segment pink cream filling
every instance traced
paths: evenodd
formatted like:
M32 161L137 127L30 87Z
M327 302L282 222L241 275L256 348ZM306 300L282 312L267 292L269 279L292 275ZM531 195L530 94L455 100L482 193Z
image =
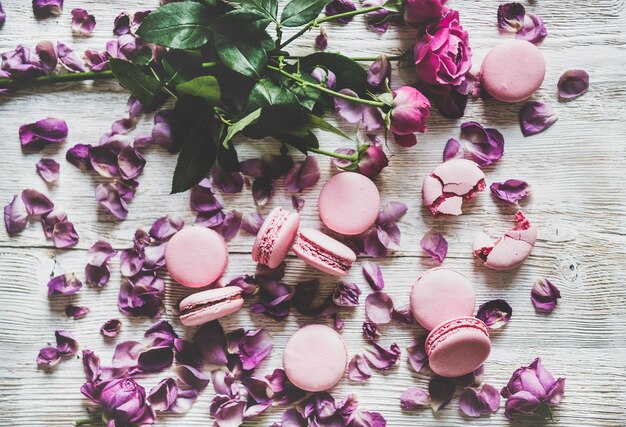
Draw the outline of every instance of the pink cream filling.
M441 214L438 209L440 205L448 199L452 197L461 197L464 202L468 201L476 197L478 193L483 191L486 187L485 179L481 179L470 191L464 194L459 194L452 192L442 192L442 195L438 197L433 203L427 206L428 209L433 216L436 216ZM434 174L431 174L432 177L440 181L444 188L446 184L439 177Z
M282 208L277 211L276 215L274 215L265 231L264 235L259 244L259 249L258 262L264 264L268 264L273 249L276 238L280 230L287 220L289 213Z
M320 258L322 259L332 267L341 270L339 271L349 272L352 262L329 253L326 250L300 235L301 236L296 244L303 252L313 257Z
M438 334L431 336L426 343L426 347L429 355L434 349L448 338L469 326L475 327L489 337L489 334L487 329L483 322L477 319L463 318L465 319L454 320L440 328L438 328Z
M233 295L222 298L223 299L214 300L204 303L199 303L193 304L180 311L180 317L187 317L198 313L210 308L232 301L238 300L242 298L241 294L238 293Z

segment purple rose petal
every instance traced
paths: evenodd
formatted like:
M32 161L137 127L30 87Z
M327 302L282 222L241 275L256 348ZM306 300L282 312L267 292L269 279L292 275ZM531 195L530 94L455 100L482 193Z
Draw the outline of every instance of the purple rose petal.
M326 50L328 46L328 35L323 26L320 26L320 32L317 37L316 35L315 42L315 48L322 51Z
M53 16L57 16L61 15L64 1L62 0L33 0L32 5L34 15L38 18L45 18Z
M126 147L121 150L117 157L119 169L122 177L128 180L137 178L141 174L146 163L145 159L137 149L130 147Z
M526 14L525 8L522 4L513 2L514 3L507 3L499 5L497 13L498 25L501 30L512 32L516 32L520 31L524 23L524 19Z
M130 33L131 29L130 17L127 12L122 12L114 19L114 23L113 34L119 36Z
M407 347L408 359L410 364L412 368L416 373L420 373L424 367L428 365L428 356L425 350L424 343L426 339L421 339L413 342L411 346Z
M284 186L286 190L293 193L297 193L301 192L305 189L313 186L320 180L320 171L318 163L314 156L307 156L304 161L295 163L285 176L284 181Z
M276 320L283 320L289 313L290 303L295 293L295 287L284 284L267 277L257 277L260 286L259 303L251 306L250 310L256 313L260 313Z
M385 284L380 266L376 263L372 262L364 262L362 265L363 274L367 282L374 291L378 291L383 289Z
M96 266L87 264L85 268L85 282L88 284L95 285L101 287L105 285L109 281L110 277L110 268L106 265L100 266Z
M212 364L221 365L226 365L228 361L225 348L226 340L223 330L219 323L216 320L203 325L197 330L194 340L199 351L205 361Z
M334 102L335 110L337 114L350 123L358 123L363 125L366 131L374 131L383 128L383 121L381 116L376 107L367 106L341 98L335 97ZM338 92L355 98L359 97L355 92L350 89L342 89Z
M60 275L53 278L48 282L48 296L61 295L61 294L68 295L77 293L81 289L82 285L80 281L75 275L74 273L67 273L69 274Z
M447 143L444 149L443 156L443 161L445 162L452 159L459 158L464 158L464 152L460 145L459 141L451 137L447 142Z
M184 220L175 218L168 215L169 216L162 217L156 220L153 224L149 232L150 237L160 242L167 241L175 234L182 229L184 225Z
M152 273L145 273L132 278L123 280L120 289L118 296L118 307L122 313L135 317L141 316L145 316L153 318L159 315L164 308L163 299L165 287L163 279L157 277Z
M233 239L238 233L242 223L242 214L235 210L226 213L220 232L223 238L228 241Z
M82 318L86 316L89 312L90 311L88 307L82 306L77 306L70 304L65 309L65 314L67 317L71 317L75 320L81 319Z
M120 170L118 164L118 160L116 152L104 146L97 146L90 149L89 154L90 163L95 171L102 176L106 178L114 178L120 176Z
M501 158L504 152L504 138L500 132L492 128L485 128L477 122L466 122L461 125L461 135L472 143L466 148L472 160L476 162L481 167L490 165Z
M110 243L103 241L98 241L89 248L88 254L88 264L95 266L102 266L109 262L117 253Z
M236 171L232 172L229 172L218 166L214 166L212 173L212 181L214 186L224 193L232 194L241 192L243 188L243 178L240 172Z
M90 49L86 49L84 54L87 64L92 71L102 71L109 70L109 57L106 51L98 51Z
M270 178L266 177L261 177L254 180L252 187L252 192L255 203L258 206L265 206L274 193L274 187L273 182Z
M334 89L336 84L336 75L331 71L327 69L317 66L319 67L315 67L311 73L311 77L329 89Z
M379 332L376 324L372 322L363 322L362 327L362 332L363 338L369 341L373 341L379 338L381 334Z
M379 214L377 221L378 224L388 224L399 221L404 215L408 210L407 205L401 202L390 202L386 204Z
M493 197L508 204L514 205L522 200L526 200L532 193L530 185L524 181L515 179L510 179L504 182L495 182L490 185L490 189Z
M49 158L42 158L37 162L36 167L37 172L46 183L51 183L57 180L59 175L60 169L60 164L53 159Z
M22 198L14 194L12 201L4 207L4 221L7 232L10 235L18 233L24 230L28 222L28 212Z
M485 384L480 389L468 388L465 389L459 401L459 410L465 415L471 417L479 417L486 413L495 413L500 406L500 395L497 389L489 384Z
M166 412L171 409L178 397L178 387L175 380L171 378L165 378L158 383L151 389L146 398L146 399L151 405L151 406L155 411Z
M305 199L299 196L293 194L292 199L292 206L296 211L300 212L304 207L305 203Z
M451 379L438 376L434 376L429 383L429 393L431 397L431 407L434 412L436 412L444 408L451 401L456 387L455 383Z
M249 330L241 340L239 346L239 355L242 362L242 366L244 370L251 370L256 368L260 362L268 356L272 349L273 345L273 336L265 329Z
M66 160L73 165L83 171L93 170L89 154L92 147L91 145L81 144L77 144L70 148L66 153Z
M222 210L222 206L215 196L209 183L208 179L204 179L197 185L192 188L190 195L190 207L194 212L201 213L213 213Z
M558 114L549 106L541 102L536 101L532 101L525 104L521 109L519 113L519 121L522 133L525 137L534 135L543 132L554 124L558 119Z
M429 393L417 387L410 387L401 394L400 399L400 405L403 410L408 411L412 411L423 408L424 406L428 405L430 398Z
M326 16L333 16L356 10L356 7L353 1L349 0L334 0L326 6L325 11ZM353 20L353 16L349 16L336 19L336 22L343 24L347 24Z
M96 200L99 204L114 216L120 220L124 220L128 214L128 204L124 199L114 184L110 183L105 184L101 184L97 186L95 194Z
M361 294L360 288L354 283L350 283L341 281L336 286L333 292L333 300L334 304L340 307L357 307L359 304L359 298Z
M376 343L371 343L365 350L365 357L371 366L379 370L387 370L399 363L401 351L398 345L394 343L387 349Z
M52 239L54 230L54 227L57 223L66 222L68 221L68 217L64 210L58 208L54 208L52 212L42 215L41 216L41 221L44 234L47 239Z
M386 324L391 321L394 305L393 301L389 295L382 291L377 291L368 295L365 301L365 312L368 319L378 325Z
M560 290L547 279L545 278L538 278L534 284L531 293L531 299L533 304L537 310L551 312L556 306L558 301L561 297Z
M400 15L396 13L383 8L366 14L365 17L368 29L382 34L386 32L389 26L389 24L395 17ZM362 7L367 8L365 7L379 6L383 5L387 2L384 0L364 0L362 3Z
M499 329L504 326L509 322L512 315L512 307L504 300L500 299L497 299L486 302L480 306L475 317L484 322L491 330Z
M203 390L208 386L209 382L209 377L201 371L197 369L192 366L185 365L175 366L174 370L178 377L179 382L186 387L190 387L199 392Z
M584 70L580 69L566 70L561 76L558 82L558 91L559 99L566 101L574 99L585 94L589 88L589 74Z
M0 27L2 27L6 21L6 13L0 1Z
M34 123L26 124L19 127L19 136L22 147L32 146L41 147L46 144L51 143L60 143L65 140L69 132L67 124L64 120L49 117L38 121Z
M258 232L263 224L264 220L257 212L253 212L253 213L245 215L242 220L241 228L248 233L254 235L258 234Z
M140 353L137 360L137 365L141 372L146 373L159 372L171 366L173 361L173 352L171 347L167 346L157 346L141 352Z
M436 261L441 264L445 258L447 254L448 248L448 243L446 239L439 233L432 230L429 230L423 237L420 242L421 247L430 257Z
M48 68L49 62L43 63L37 53L33 53L29 48L23 45L18 45L14 50L5 52L0 55L1 60L1 68L3 77L22 78L32 78L41 76L46 74L50 71Z
M524 23L521 29L516 33L516 38L528 41L535 44L539 43L548 35L547 29L542 19L538 16L531 13L527 13L524 19Z
M58 57L54 45L49 41L44 40L39 42L35 47L35 51L38 57L42 67L45 71L49 73L53 71L56 67L58 62Z
M64 68L70 72L74 73L87 71L83 61L78 54L62 42L57 42L57 52L59 61Z
M79 236L74 227L74 224L68 221L55 223L53 228L52 237L53 243L56 248L67 248L75 246L79 241Z
M386 55L383 54L378 56L376 60L372 63L368 69L367 76L367 81L369 85L375 88L382 89L384 88L384 85L389 85L390 83L392 69L391 64Z
M372 372L364 356L356 353L350 361L348 365L348 378L352 381L359 382L363 382L368 380L372 376Z
M410 308L410 304L406 304L405 306L398 308L394 308L392 315L392 320L409 325L414 323L415 321L411 312Z
M117 319L110 319L103 324L100 329L100 333L105 337L110 338L114 338L120 333L122 325L121 321Z
M37 359L37 365L40 367L49 368L55 366L62 359L58 351L55 347L48 346L41 349L38 354Z
M96 25L96 21L94 15L88 13L86 9L76 8L71 11L72 19L71 23L72 31L77 34L83 36L88 35L92 33Z
M62 330L55 331L56 344L56 348L60 355L65 357L69 356L73 356L78 350L79 346L77 341L69 331Z

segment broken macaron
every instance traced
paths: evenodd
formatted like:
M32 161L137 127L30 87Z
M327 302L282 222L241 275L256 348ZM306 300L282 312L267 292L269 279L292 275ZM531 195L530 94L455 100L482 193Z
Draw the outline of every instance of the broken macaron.
M484 232L476 236L473 246L474 255L488 267L495 270L509 270L518 267L530 254L535 244L537 237L538 227L532 224L525 216L522 211L518 211L515 215L515 219L516 223L513 229L508 231L501 237L494 241L491 237Z
M194 326L203 324L229 315L237 311L242 307L244 303L241 288L234 286L211 289L193 294L182 300L179 305L181 323L186 326Z
M486 187L484 173L474 161L463 159L452 159L440 165L424 178L422 189L423 202L433 218L443 215L462 215L462 206L464 202L472 199Z

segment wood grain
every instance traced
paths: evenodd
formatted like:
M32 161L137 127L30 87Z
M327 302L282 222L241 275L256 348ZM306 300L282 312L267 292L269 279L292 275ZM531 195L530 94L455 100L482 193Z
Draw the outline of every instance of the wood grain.
M462 121L448 120L433 112L427 132L413 149L401 149L389 140L391 166L376 180L384 202L399 200L409 204L409 211L401 223L402 249L381 262L388 290L399 305L408 302L408 290L416 275L435 264L422 254L418 240L431 227L445 234L451 247L444 265L466 274L476 285L478 302L504 297L515 309L510 325L493 334L494 350L486 367L485 382L501 388L513 370L539 356L554 374L566 377L566 397L554 414L562 426L625 426L626 408L623 374L626 367L626 232L626 194L622 188L626 175L626 149L624 72L626 65L625 1L621 0L526 2L527 9L543 17L550 33L541 46L549 66L546 81L534 98L548 103L560 113L559 121L547 132L528 138L522 137L516 119L520 106L472 100ZM0 201L4 204L24 188L36 188L49 194L54 202L66 209L82 238L75 250L57 251L44 238L40 226L33 222L24 233L10 238L3 228L0 232L0 394L0 426L66 426L85 415L85 402L78 390L84 380L80 359L65 360L50 373L36 369L36 352L54 337L54 329L69 329L78 337L81 347L95 350L107 362L117 341L140 338L151 322L147 319L129 319L120 314L116 306L119 277L116 261L111 282L102 291L86 287L74 298L48 299L45 286L51 275L74 271L82 278L87 248L98 239L110 240L118 249L129 246L135 228L148 228L155 218L169 213L193 221L186 194L168 195L175 158L157 147L146 151L147 164L127 221L118 222L100 209L94 199L94 187L104 179L80 172L63 159L67 148L76 143L96 143L114 120L124 116L127 93L112 82L72 84L0 97L0 132L3 151L0 160ZM526 179L535 192L523 209L540 227L539 240L530 258L517 271L506 273L488 271L474 262L470 254L473 235L482 228L495 236L510 227L514 210L500 206L485 193L467 207L465 216L433 221L421 206L420 187L422 178L440 162L446 139L459 136L459 123L471 119L499 129L506 138L506 155L493 167L486 169L488 183L513 178ZM34 20L29 0L4 1L8 17L0 33L0 51L10 50L18 43L33 45L41 39L65 41L77 49L102 48L111 35L112 21L123 6L130 11L155 8L157 0L127 1L66 0L64 13L58 18ZM427 387L428 378L410 371L404 349L423 329L388 324L383 330L382 343L398 342L404 351L400 366L385 374L377 373L364 385L343 381L334 393L337 397L356 392L362 407L383 412L390 426L429 425L506 425L502 409L494 416L471 420L461 417L456 401L435 416L429 411L401 412L398 397L409 386ZM413 30L393 28L383 36L367 31L360 17L348 26L325 25L330 37L329 50L360 56L409 48L415 35ZM475 68L492 45L510 35L499 35L496 24L497 1L450 0L450 6L459 9L464 27L470 32ZM293 315L280 324L244 310L223 320L224 329L266 327L273 333L275 350L257 371L264 374L279 366L281 350L290 334L310 320ZM69 140L60 147L50 147L40 152L21 151L17 135L18 125L48 116L66 118L70 127ZM591 74L591 92L571 103L558 103L555 86L562 71L581 67ZM528 297L534 279L548 276L561 288L563 298L552 315L536 314ZM212 422L207 412L212 397L211 386L186 416L160 416L157 425L205 426ZM249 254L252 237L243 233L230 243L231 259L225 278L254 271ZM323 180L304 193L303 224L319 227L316 199L322 184L333 172L326 158L319 157ZM364 314L362 306L353 311L345 310L346 328L343 334L351 355L360 352L365 344L359 333ZM311 278L321 278L323 295L327 295L336 282L290 257L285 282L293 284ZM97 28L92 37L72 38L69 11L83 6L97 17ZM35 164L42 156L55 158L62 164L60 181L48 187L35 173ZM183 336L194 332L177 323L174 306L186 291L168 281L165 316ZM226 207L248 213L256 210L248 188L240 194L220 196ZM252 144L239 137L236 141L243 160L267 150L279 150L274 141ZM98 331L103 322L115 316L123 320L123 333L115 341L103 340ZM62 313L69 301L89 306L92 311L82 320L72 321ZM272 202L261 210L262 215L276 205L290 205L290 197L279 184ZM319 134L323 147L330 149L351 144L332 135ZM394 70L393 87L413 80L411 68ZM311 51L315 31L295 43L294 54ZM279 419L282 410L273 409L250 425L266 426ZM358 264L348 278L368 292ZM152 117L142 118L135 135L151 131ZM164 374L140 379L145 387L153 386ZM356 129L343 122L336 124L352 136ZM539 425L535 420L525 420L514 425Z

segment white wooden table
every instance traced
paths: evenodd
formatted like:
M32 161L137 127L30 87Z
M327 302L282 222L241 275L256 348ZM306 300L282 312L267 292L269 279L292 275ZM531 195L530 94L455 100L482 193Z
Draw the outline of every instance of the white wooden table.
M626 142L625 113L626 46L624 0L557 0L549 2L525 2L528 10L543 16L550 34L541 45L549 68L543 87L534 97L555 107L561 118L551 129L539 135L523 139L516 119L520 106L471 100L463 120L453 121L433 113L428 132L413 149L400 149L390 141L391 165L376 181L384 202L399 200L408 204L410 210L401 223L403 249L381 262L388 290L400 305L408 301L409 286L418 274L434 265L420 250L419 239L431 227L445 234L451 246L444 265L464 272L476 285L478 303L504 297L515 309L510 325L493 334L493 352L486 366L485 382L501 388L515 369L540 355L549 371L567 378L565 398L555 414L561 426L626 425L626 273L623 265L626 260ZM24 188L35 188L50 195L53 201L67 210L82 239L73 250L54 250L36 223L12 239L0 226L0 426L66 426L85 415L84 400L78 389L85 379L79 358L62 362L50 374L37 369L35 361L39 348L54 339L55 329L68 329L77 336L82 348L93 349L108 364L116 341L140 339L151 320L127 318L116 309L120 279L116 260L111 282L102 290L84 287L75 298L47 298L46 286L49 276L74 271L82 277L88 247L99 238L109 241L117 248L129 247L134 229L148 226L158 217L170 213L192 221L187 194L168 195L175 158L157 147L147 150L147 165L127 220L119 223L99 208L93 193L101 178L80 172L64 160L66 149L77 143L96 143L113 121L124 116L127 93L111 81L60 86L0 97L0 201L3 205ZM531 257L516 272L487 271L471 258L471 244L474 233L482 229L499 234L511 225L513 211L494 202L486 191L458 218L434 220L423 209L419 189L422 177L439 163L446 140L457 136L462 121L471 119L501 130L506 139L506 154L495 166L487 169L488 183L513 178L526 179L535 191L523 210L540 226L539 239ZM32 45L43 39L64 41L80 51L88 47L101 49L110 37L113 19L124 6L128 11L156 8L157 0L128 1L66 0L62 16L36 22L28 0L3 0L9 18L0 32L0 51L12 50L18 42ZM338 398L356 392L363 408L381 411L391 425L505 425L502 407L496 415L473 420L461 417L457 399L435 416L430 410L402 412L398 396L409 386L427 387L428 377L409 370L405 348L413 337L424 335L422 328L391 325L383 328L382 344L399 343L403 351L401 365L385 374L375 373L367 383L355 384L345 379L333 393ZM366 30L361 18L346 26L328 25L329 49L361 56L411 46L413 31L394 28L381 36ZM463 25L469 31L475 67L490 47L503 39L496 27L497 1L450 0L450 6L460 10ZM244 309L221 322L227 331L240 326L269 328L275 338L273 355L257 369L261 374L280 366L281 350L289 336L308 320L293 314L281 324ZM37 154L23 154L18 139L18 125L49 116L67 119L71 135L62 147L50 147ZM555 85L561 73L570 68L585 68L591 76L591 92L571 103L558 103ZM548 277L563 291L557 309L547 316L536 313L528 296L535 278ZM207 411L213 394L211 385L185 416L160 416L156 425L206 426L212 423ZM255 271L249 252L253 238L242 234L230 243L231 258L226 277ZM98 23L94 35L87 38L72 38L69 10L80 6L95 14ZM303 224L319 226L316 196L332 171L328 161L320 157L323 179L304 194ZM343 334L351 355L362 351L361 323L364 316L363 305L353 312L345 310L346 326ZM325 295L337 283L290 256L285 281L289 283L320 277ZM49 187L35 174L35 163L44 155L61 162L61 178ZM175 302L185 293L181 287L168 281L165 319L171 320L180 334L190 336L173 315ZM249 213L255 209L249 188L238 195L220 196L226 207ZM113 342L104 340L97 331L110 317L123 319L123 333ZM66 318L62 311L69 301L92 308L86 318L76 321ZM281 204L290 205L290 198L280 186L271 202L261 213ZM411 68L394 72L394 85L413 80ZM267 425L279 418L282 410L269 410L255 425ZM325 133L320 139L324 148L334 148L346 143ZM243 159L259 155L242 139L237 141ZM369 291L357 264L348 278ZM315 33L297 42L299 53L310 51ZM151 116L140 121L137 133L150 132ZM163 376L158 375L140 381L148 389ZM352 126L339 123L346 132L355 132ZM278 149L269 142L263 147Z

